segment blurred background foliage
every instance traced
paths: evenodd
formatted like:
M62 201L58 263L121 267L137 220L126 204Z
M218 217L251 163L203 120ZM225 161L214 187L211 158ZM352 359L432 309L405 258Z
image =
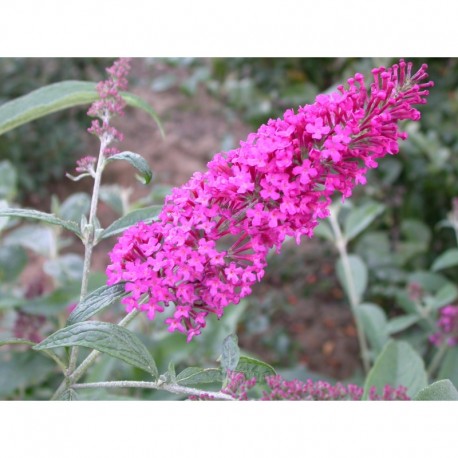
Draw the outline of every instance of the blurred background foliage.
M35 195L42 197L47 193L47 185L63 179L66 171L74 167L75 159L85 152L81 150L88 122L85 108L78 108L50 115L5 133L0 139L0 158L9 160L21 172L18 176L18 198L25 201ZM0 104L21 96L46 85L66 80L81 80L98 81L104 77L104 68L110 64L111 59L85 58L63 59L17 58L1 58L0 63Z
M426 360L434 353L427 339L433 331L438 308L457 300L458 269L456 265L438 269L433 267L437 257L457 246L457 235L453 230L453 201L458 195L458 58L408 59L414 61L414 69L426 62L435 85L422 112L422 123L407 123L402 127L410 134L397 156L385 158L377 169L370 171L367 186L357 188L351 200L340 209L339 218L342 228L357 209L376 204L383 206L367 227L349 242L349 251L363 261L368 277L363 300L376 305L383 326L388 326L381 339L402 334ZM357 381L361 374L354 328L339 314L346 301L334 269L337 256L331 237L316 238L312 248L301 250L289 243L279 256L272 256L266 277L250 297L237 308L229 307L221 322L213 320L200 338L186 346L182 336L168 334L158 322L138 321L137 330L153 353L160 370L166 370L171 358L178 367L213 364L223 339L230 332L238 332L242 349L282 369L285 376L303 378L316 375L308 369L314 358L303 356L304 346L312 348L313 326L319 321L329 335L316 351L318 360L328 353L334 357L316 365L323 379L335 373ZM148 69L160 64L163 70L151 78L146 71L140 78L132 74L130 87L140 86L156 93L178 90L193 99L203 90L221 102L228 119L240 118L254 130L271 117L280 117L286 109L312 102L317 94L331 90L358 71L367 75L374 66L388 66L399 60L392 58L214 58L154 58L143 61ZM81 257L67 252L71 242L59 231L37 224L22 224L11 219L0 237L0 338L27 328L46 334L65 323L68 305L77 300ZM22 205L30 203L32 195L47 194L52 183L62 182L65 172L73 168L76 157L80 156L88 120L85 109L74 109L49 116L14 130L0 137L0 199ZM112 59L0 59L0 104L47 84L68 79L100 80ZM15 352L0 364L0 397L46 398L59 377L51 365L41 363L42 355ZM137 202L130 202L119 185L104 188L107 202L123 202L118 213L123 214L142 205L157 203L163 198L164 187L153 185L150 195ZM88 209L88 195L80 193L53 202L53 211L77 222ZM141 373L107 357L89 376L89 381L106 380L108 376L141 379ZM29 259L37 256L42 258L44 274L26 288L20 279ZM440 370L458 384L457 351ZM227 135L221 149L235 148L238 140ZM104 283L104 275L99 272L92 276L92 289ZM45 275L52 279L53 291L42 294ZM162 399L170 396L152 392L142 394L147 398ZM118 306L104 317L107 321L123 311ZM346 359L339 361L339 348L348 345ZM325 370L330 361L337 366L335 371ZM425 306L426 316L414 315ZM86 396L112 396L98 392ZM26 375L13 379L21 369ZM405 321L391 321L410 316ZM411 294L416 287L416 300Z

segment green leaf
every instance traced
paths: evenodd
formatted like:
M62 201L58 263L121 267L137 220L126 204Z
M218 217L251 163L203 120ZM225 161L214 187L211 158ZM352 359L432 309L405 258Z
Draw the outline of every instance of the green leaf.
M58 218L54 215L30 209L9 208L0 210L0 222L2 217L6 216L15 217L38 220L54 225L61 226L81 237L81 233L78 226L75 222L63 220Z
M41 350L60 347L75 346L81 346L94 349L110 355L136 367L142 369L156 377L158 374L155 362L147 349L137 336L132 332L122 327L109 323L92 321L88 322L77 323L59 330L34 347L35 350Z
M221 369L217 368L209 368L205 369L197 367L190 367L185 369L176 376L176 381L179 385L188 386L197 385L205 383L209 383L222 382L223 378L222 376Z
M129 227L140 221L147 223L152 221L155 219L162 209L162 206L156 205L132 211L119 219L115 221L101 233L100 239L104 239L111 236L116 235L125 231Z
M84 321L86 320L107 307L126 294L125 289L125 283L119 283L114 285L108 286L106 285L99 288L92 292L83 299L70 314L67 321L69 325Z
M240 356L239 361L235 369L236 372L240 372L244 373L245 377L248 379L255 377L257 381L261 383L265 381L265 377L269 376L276 375L276 371L273 367L266 363L257 359L245 356Z
M115 160L123 160L128 162L138 170L141 174L140 179L144 184L148 184L151 180L153 175L147 162L142 156L136 153L128 151L125 151L120 153L113 155L108 158L106 162L108 163Z
M387 327L387 320L386 315L382 308L375 304L369 303L365 303L357 306L357 314L362 323L364 331L372 347L376 354L380 352L388 340L389 338Z
M446 251L437 258L434 262L431 268L434 272L440 270L458 265L458 248L453 248L455 249L450 249Z
M74 401L78 400L78 396L76 391L74 389L70 388L64 391L64 392L59 399L59 400L64 401Z
M10 201L14 199L17 191L17 172L14 166L8 161L0 161L0 199L5 199Z
M414 301L410 298L408 291L401 290L401 291L396 292L395 296L396 302L396 304L406 312L411 315L417 315L418 317L418 311Z
M240 356L240 350L238 346L238 339L235 334L231 334L225 338L222 345L221 367L224 374L229 370L230 371L235 370L238 364Z
M314 228L314 235L325 239L330 241L334 241L335 237L332 230L327 221L323 220L321 221L320 221L319 225Z
M0 106L0 135L21 125L57 111L79 105L90 104L98 98L94 83L81 81L66 81L49 85L33 91L28 94L10 101Z
M458 386L458 347L454 346L456 347L451 347L447 348L446 353L442 362L438 375L438 379L450 379L454 384Z
M16 245L10 246L0 246L0 284L16 280L27 264L28 260L27 254L22 246Z
M371 387L376 387L378 392L381 393L385 385L388 384L394 387L403 386L407 388L407 393L410 397L414 397L417 393L427 385L427 375L425 370L423 361L408 343L401 341L396 341L390 340L386 345L374 364L365 381L363 399L367 399Z
M99 98L96 88L96 83L83 81L66 81L52 84L33 91L25 95L10 101L0 106L0 135L19 126L52 113L76 106L90 104ZM131 93L123 92L120 94L128 105L141 109L149 114L157 124L160 130L162 136L164 136L163 129L156 113L149 105L139 97Z
M24 339L14 338L10 338L12 339L0 340L0 346L6 345L10 345L14 344L15 345L24 345L35 346L36 344L36 342Z
M387 330L390 335L398 333L408 328L414 324L421 320L421 316L414 314L408 314L410 315L405 315L394 318L388 321L387 326Z
M454 385L453 385L449 379L438 381L428 386L422 390L415 396L414 400L425 401L458 401L458 392Z
M48 226L44 226L36 224L25 224L10 232L4 237L5 246L21 246L29 249L47 258L51 258L55 250L57 242L57 237L53 230Z
M168 369L166 374L167 380L171 383L177 383L177 377L175 367L175 365L173 361L170 361L168 365Z
M427 306L432 308L437 309L444 306L449 304L455 300L458 296L458 289L455 285L451 283L447 283L439 289L439 290L433 297L429 297L424 300Z
M431 231L428 226L419 220L413 219L404 219L401 224L400 230L402 235L410 241L415 242L419 244L420 247L422 245L426 248L430 241L431 237Z
M28 351L29 352L9 352L7 361L0 361L0 398L4 399L14 394L17 389L25 389L39 384L49 379L50 375L56 371L55 363L50 360L42 354Z
M165 138L165 135L163 127L159 117L154 109L146 102L140 97L132 93L122 92L121 95L127 104L135 108L139 108L149 114L156 124L159 129L162 138Z
M44 272L53 278L58 284L63 285L67 283L76 281L80 282L82 278L83 268L83 260L81 256L74 253L67 253L55 258L47 260L44 264L43 267Z
M127 194L126 190L117 185L105 185L100 187L100 192L99 196L101 201L102 201L111 207L114 211L120 215L124 214L124 200L127 200L128 196L123 197L123 194Z
M0 234L4 228L7 227L9 221L9 217L2 217L4 218L0 218ZM0 211L5 210L9 208L9 206L6 200L0 200Z
M418 271L409 275L408 279L408 283L416 283L420 284L422 288L426 291L430 293L435 293L441 289L441 288L450 283L447 278L440 274L435 273L426 271Z
M348 255L349 268L357 303L360 302L363 295L367 287L368 279L368 273L366 265L358 255ZM336 264L336 272L340 282L344 289L348 297L350 297L350 290L342 259L340 258Z
M369 203L360 207L353 209L345 220L344 229L344 236L348 241L353 239L371 224L375 219L378 216L385 210L385 206L378 203Z
M72 221L76 222L78 224L80 223L82 215L86 215L89 211L91 202L91 198L88 194L83 192L79 192L71 195L63 202L59 210L59 215L63 220Z

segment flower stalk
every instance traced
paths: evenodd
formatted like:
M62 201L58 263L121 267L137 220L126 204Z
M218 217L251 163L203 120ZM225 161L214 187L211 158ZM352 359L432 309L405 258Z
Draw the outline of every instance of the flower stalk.
M113 381L109 382L101 382L81 384L73 384L71 388L78 389L114 388L136 388L145 389L164 390L176 394L182 394L188 396L206 396L220 400L234 400L234 398L228 394L218 392L206 391L183 386L177 384L161 382L162 381L155 382L133 381Z
M343 271L347 288L347 294L356 327L361 359L365 373L369 372L371 365L368 346L362 322L358 313L358 307L360 303L356 289L347 249L347 241L343 235L337 219L337 211L331 207L329 221L334 234L335 245L338 251L342 263Z

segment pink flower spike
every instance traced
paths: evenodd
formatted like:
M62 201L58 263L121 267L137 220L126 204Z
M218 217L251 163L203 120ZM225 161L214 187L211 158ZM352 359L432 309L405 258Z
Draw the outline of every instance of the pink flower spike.
M298 244L304 235L311 237L320 219L328 217L332 198L337 191L344 199L350 197L355 186L366 182L366 170L376 167L383 156L399 153L398 141L406 137L397 124L404 120L419 120L419 113L414 106L424 103L429 84L424 66L412 76L412 66L402 61L393 67L375 69L371 86L359 73L349 80L347 86L339 86L337 92L318 96L313 104L286 111L283 118L269 120L235 149L215 156L204 173L198 172L184 185L173 190L156 221L148 224L140 223L128 229L120 238L110 254L111 263L106 270L109 284L127 281L131 300L125 303L134 308L139 292L149 295L149 303L174 304L176 314L165 320L169 331L187 334L189 340L200 334L210 313L220 318L228 305L239 303L240 299L251 293L251 287L263 277L269 251L274 248L278 253L286 237L295 238ZM119 76L109 84L99 87L103 102L110 99L126 71L125 62L109 71ZM114 132L107 130L102 120L94 126L94 133L115 136ZM94 109L99 111L104 104L97 104Z

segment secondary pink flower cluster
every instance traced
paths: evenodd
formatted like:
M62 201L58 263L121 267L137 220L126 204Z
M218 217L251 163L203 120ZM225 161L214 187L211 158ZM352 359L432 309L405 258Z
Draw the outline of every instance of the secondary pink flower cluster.
M296 379L289 381L284 379L279 375L265 377L265 381L267 385L267 389L263 390L259 400L263 401L280 400L285 400L294 401L298 400L309 401L328 401L345 400L356 401L361 400L364 392L362 387L352 384L344 385L340 383L333 385L328 382L319 380L315 381L309 379L305 382ZM235 372L229 373L229 380L227 386L221 391L231 396L236 400L246 401L255 399L248 391L255 386L257 382L256 378L247 379L243 373ZM412 399L407 395L407 388L402 386L395 388L387 384L379 395L375 386L369 389L368 400L374 401L385 400L408 400ZM193 400L213 400L211 394L198 397L194 396L189 399Z
M412 64L402 61L390 68L377 68L372 71L374 81L369 87L361 73L349 79L347 87L339 86L337 92L318 96L314 104L286 111L282 119L271 120L241 143L239 148L215 156L205 173L196 172L187 184L173 190L156 222L149 224L139 223L124 233L110 254L111 262L107 269L109 285L124 281L130 296L123 300L129 310L140 308L152 319L172 302L175 306L174 313L165 320L169 330L187 334L189 341L205 327L207 315L214 314L220 319L226 306L237 303L251 292L252 285L263 277L267 254L274 246L278 251L287 236L294 237L298 243L303 234L311 237L319 219L328 217L332 194L338 190L344 198L350 196L355 185L365 183L366 169L376 167L378 158L398 152L398 139L406 139L406 134L399 131L398 120L419 120L420 114L412 105L425 103L431 82L427 82L426 64L412 75ZM146 296L146 303L139 299Z
M429 338L430 342L436 346L440 346L444 343L449 346L456 346L458 343L458 305L449 305L440 309L440 315L437 323L438 331Z
M363 388L353 384L344 385L340 383L333 385L325 381L313 381L310 379L305 382L297 380L288 381L277 375L265 378L270 391L264 391L261 400L361 400L364 392ZM381 395L378 394L376 387L372 387L369 391L368 400L410 400L410 397L406 394L407 389L401 386L396 389L386 384Z
M97 84L97 91L99 95L99 99L92 104L87 113L90 116L99 118L100 120L94 120L88 130L91 133L99 137L103 147L105 155L111 155L120 152L115 148L107 148L113 141L123 141L123 134L110 125L110 119L116 115L123 116L124 112L125 102L118 91L127 90L128 82L126 77L130 70L130 59L126 58L122 58L115 61L113 65L105 70L109 75L108 79Z

